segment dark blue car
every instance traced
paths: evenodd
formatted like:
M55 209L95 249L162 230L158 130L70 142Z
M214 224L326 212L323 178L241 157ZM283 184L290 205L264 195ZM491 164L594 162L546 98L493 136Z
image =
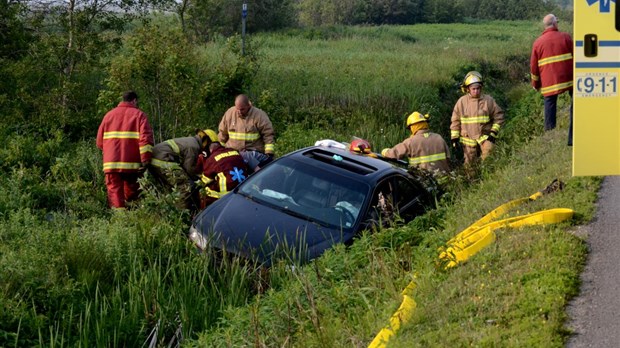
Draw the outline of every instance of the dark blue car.
M359 231L376 226L397 216L407 222L423 212L431 200L427 190L404 169L383 160L329 147L314 146L296 151L281 157L251 176L234 190L217 201L196 216L190 229L190 237L200 249L214 248L225 249L227 253L246 257L267 265L275 258L287 258L294 262L304 262L317 257L337 243L350 243Z

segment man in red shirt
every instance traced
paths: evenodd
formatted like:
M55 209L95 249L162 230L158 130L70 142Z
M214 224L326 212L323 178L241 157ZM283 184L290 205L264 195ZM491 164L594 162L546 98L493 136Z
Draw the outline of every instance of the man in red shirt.
M105 115L99 127L97 137L97 147L103 151L103 167L108 194L109 205L114 208L125 208L127 202L135 200L139 193L138 179L143 173L150 161L154 141L152 129L148 121L146 114L137 107L138 97L134 90L123 93L123 101Z
M568 91L571 97L571 104L569 117L570 121L568 145L572 145L572 96L573 74L573 45L571 36L567 33L561 32L558 29L557 19L553 14L549 14L544 17L543 22L545 29L540 37L534 42L532 50L530 65L532 86L543 94L545 105L545 130L547 131L555 128L556 124L557 96L563 92Z

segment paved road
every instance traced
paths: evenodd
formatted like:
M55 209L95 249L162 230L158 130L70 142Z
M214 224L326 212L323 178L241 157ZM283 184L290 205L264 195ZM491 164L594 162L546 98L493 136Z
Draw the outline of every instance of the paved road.
M605 177L600 191L596 217L590 224L582 228L578 233L586 233L589 250L588 260L582 277L581 294L568 306L568 312L571 319L569 325L575 332L567 344L568 348L594 347L599 348L611 347L616 348L620 347L620 176Z

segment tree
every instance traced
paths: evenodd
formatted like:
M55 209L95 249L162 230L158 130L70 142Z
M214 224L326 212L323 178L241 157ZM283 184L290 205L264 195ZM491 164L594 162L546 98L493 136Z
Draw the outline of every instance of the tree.
M99 115L102 115L117 103L122 92L131 89L136 90L140 98L141 108L148 114L158 142L177 135L176 131L189 126L196 118L200 104L200 90L196 67L198 60L190 43L180 29L166 28L160 25L146 25L135 30L135 34L127 38L124 51L113 59L108 72L109 76L105 82L106 88L99 93Z
M187 28L200 40L209 41L218 35L229 36L239 32L241 27L241 11L244 0L184 0L177 11L182 18L182 23L187 23ZM247 30L252 32L274 30L290 26L296 23L295 13L296 14L293 0L255 0L247 2L248 7Z
M33 37L36 43L26 47L27 54L23 54L11 73L17 85L15 89L21 92L17 97L21 104L19 108L25 118L31 120L38 119L33 126L39 123L40 129L60 127L72 136L81 137L94 122L96 115L94 105L104 60L120 46L120 37L129 23L137 18L142 18L150 8L167 4L169 0L24 0L17 3L23 5L21 17L24 32Z
M461 8L458 3L453 0L426 0L424 7L425 21L431 23L449 23L458 22L462 21L463 17L462 13Z
M0 59L5 58L13 60L17 59L26 53L29 42L34 38L26 28L24 21L23 15L25 8L21 3L10 0L0 0Z

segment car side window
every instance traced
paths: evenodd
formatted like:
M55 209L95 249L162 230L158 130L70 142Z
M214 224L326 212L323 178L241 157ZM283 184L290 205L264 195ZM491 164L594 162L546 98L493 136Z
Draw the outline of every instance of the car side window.
M424 203L422 197L424 193L423 188L404 177L398 176L393 176L382 181L377 185L373 195L370 207L365 221L369 224L378 224L379 220L384 225L393 220L395 215L399 215L401 218L410 219L424 212Z
M386 179L379 183L374 191L366 220L370 220L376 223L380 221L384 222L390 219L390 218L394 212L393 184L391 179Z
M419 190L408 180L402 177L395 177L394 180L394 185L396 188L394 196L395 202L396 207L400 209L406 207L409 202L413 199L419 195Z
M408 218L412 218L424 212L424 201L423 197L425 193L424 189L418 185L404 177L397 177L393 178L395 190L394 191L394 200L396 208L402 217L406 219Z

